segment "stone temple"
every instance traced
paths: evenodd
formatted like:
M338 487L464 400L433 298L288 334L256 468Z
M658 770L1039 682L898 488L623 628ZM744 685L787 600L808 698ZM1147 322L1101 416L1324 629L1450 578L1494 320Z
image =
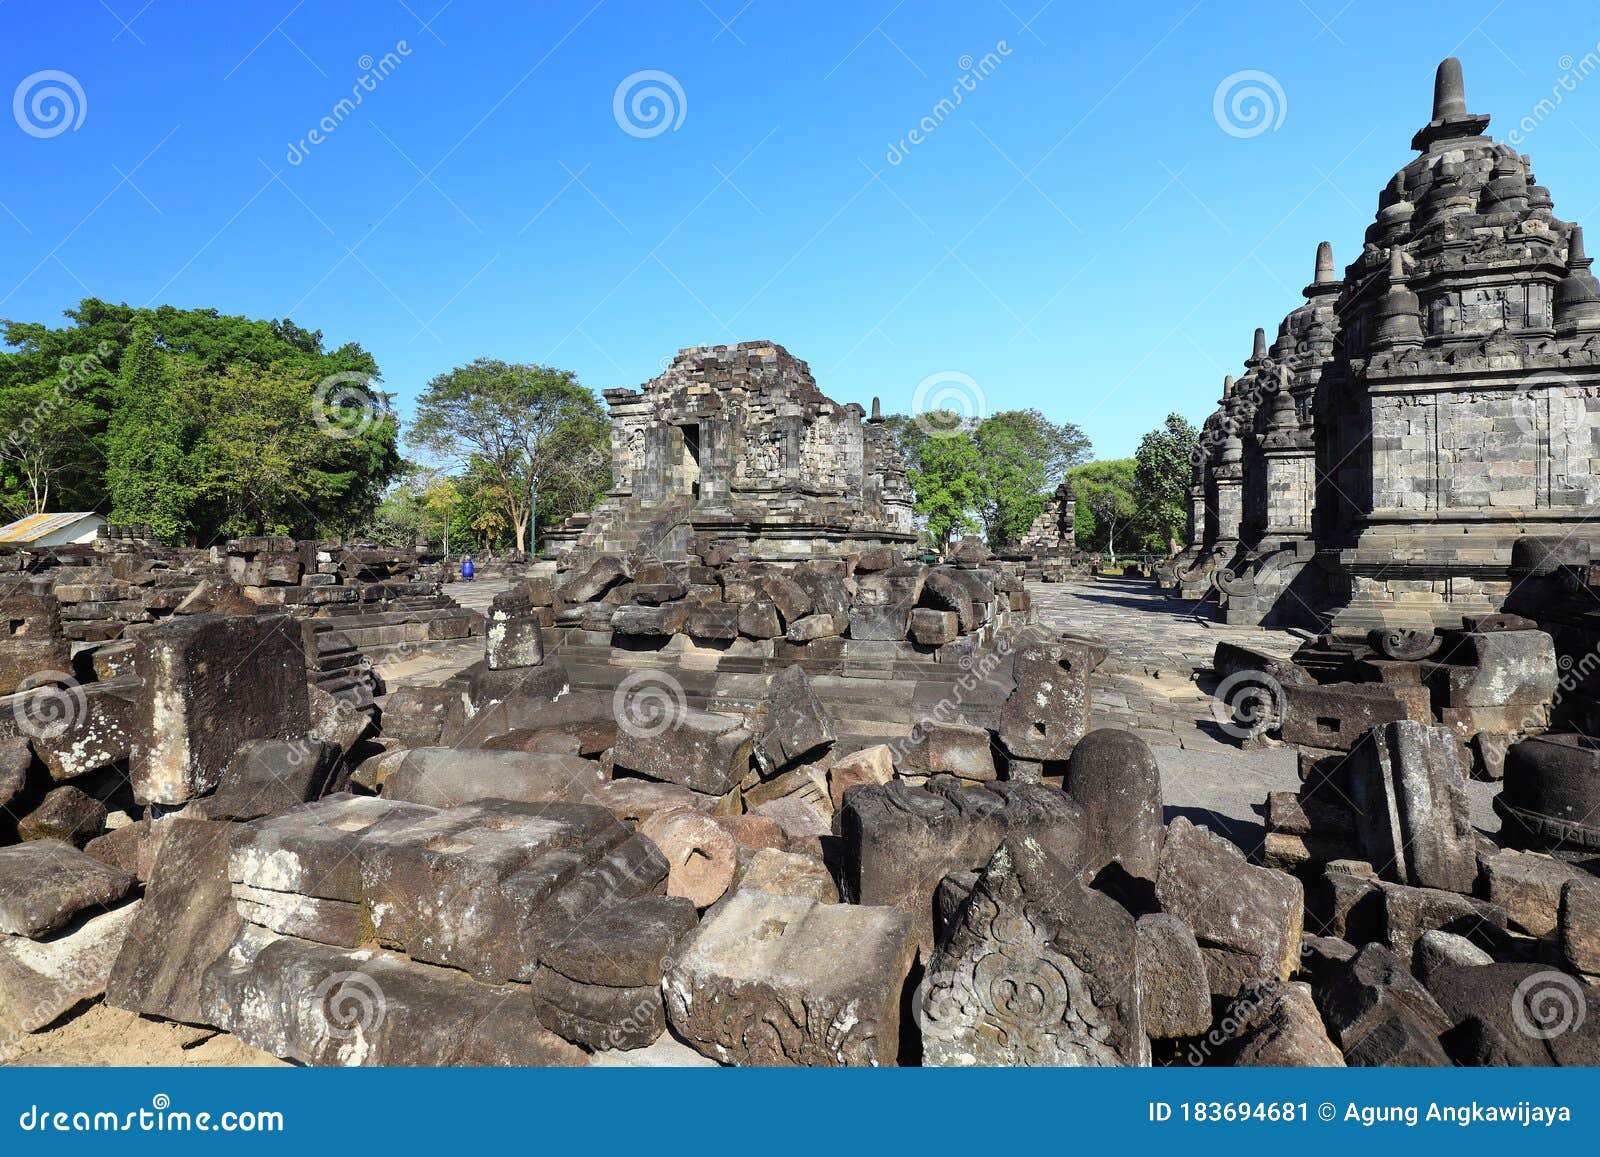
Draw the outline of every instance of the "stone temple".
M874 407L870 418L857 404L838 404L820 392L808 365L774 342L753 342L681 350L667 370L637 390L605 390L612 417L612 490L594 515L576 519L550 537L553 546L569 545L581 555L646 550L662 558L683 557L693 533L746 543L752 557L779 559L844 553L864 546L914 543L911 492L897 439Z
M1381 626L1448 626L1502 608L1516 576L1550 550L1586 562L1600 535L1593 513L1600 491L1600 294L1579 226L1556 218L1550 192L1537 182L1528 157L1486 135L1490 117L1468 111L1460 62L1451 58L1438 69L1433 115L1411 141L1418 154L1386 185L1359 256L1337 278L1330 246L1321 244L1305 302L1284 318L1272 343L1257 329L1252 354L1204 426L1191 489L1192 547L1178 558L1171 582L1191 597L1214 589L1229 623L1323 627L1351 636Z

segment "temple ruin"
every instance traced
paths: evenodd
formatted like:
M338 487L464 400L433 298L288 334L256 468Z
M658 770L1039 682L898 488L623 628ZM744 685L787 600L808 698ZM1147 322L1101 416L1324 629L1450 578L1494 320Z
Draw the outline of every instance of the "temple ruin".
M1284 318L1271 345L1259 329L1243 375L1226 381L1219 407L1205 422L1191 490L1192 543L1167 578L1184 595L1216 597L1228 622L1307 626L1355 636L1380 626L1448 626L1501 608L1514 583L1518 542L1547 541L1562 559L1588 559L1599 542L1600 456L1600 291L1584 248L1582 228L1555 217L1550 192L1535 179L1529 159L1486 135L1490 117L1468 111L1460 63L1452 58L1437 71L1433 116L1411 142L1419 154L1387 184L1359 256L1336 278L1330 246L1321 244L1305 303Z
M807 364L774 342L682 349L664 372L637 390L614 389L603 392L611 412L612 489L594 514L576 518L550 536L551 545L580 557L647 550L659 557L682 558L692 534L742 541L756 557L779 559L841 554L872 545L914 543L910 492L897 439L882 419L875 400L870 417L858 404L839 405L820 392Z

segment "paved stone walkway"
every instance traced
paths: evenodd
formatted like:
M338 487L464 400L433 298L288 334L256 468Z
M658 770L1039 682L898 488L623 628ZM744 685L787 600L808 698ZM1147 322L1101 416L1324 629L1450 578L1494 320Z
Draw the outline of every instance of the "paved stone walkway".
M1208 671L1217 642L1227 640L1287 658L1303 640L1285 631L1234 627L1194 615L1194 605L1167 599L1150 581L1106 579L1062 584L1028 584L1037 619L1047 626L1093 637L1108 645L1109 657L1092 678L1092 724L1132 729L1152 747L1161 771L1166 818L1183 815L1230 838L1248 854L1256 854L1265 834L1260 815L1268 792L1299 788L1295 750L1285 747L1244 750L1221 730L1212 711L1213 698L1196 679L1197 672Z

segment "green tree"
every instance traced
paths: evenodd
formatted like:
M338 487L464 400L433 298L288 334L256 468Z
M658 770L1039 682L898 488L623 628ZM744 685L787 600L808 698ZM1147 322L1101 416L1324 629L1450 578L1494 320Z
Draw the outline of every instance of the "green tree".
M138 308L87 298L66 313L69 325L0 321L0 425L16 431L20 418L29 418L26 440L12 439L0 454L0 503L10 508L43 503L54 509L96 509L110 496L114 521L150 521L161 531L205 542L264 513L257 507L231 507L227 495L243 501L250 468L242 454L223 454L200 434L209 404L208 383L234 370L247 382L270 372L279 383L297 382L300 422L316 419L319 384L336 374L360 380L374 418L387 413L387 397L377 390L377 367L371 355L354 342L328 352L320 335L288 320L253 320L208 309ZM305 461L316 477L299 489L313 500L282 523L307 534L342 531L367 520L400 467L395 422L375 419L331 432ZM184 400L163 415L140 382ZM261 395L269 409L285 400L275 388ZM217 473L230 461L241 473L230 482ZM183 430L176 459L165 435ZM249 406L250 394L233 392L228 404ZM204 494L196 481L202 467L208 475ZM206 441L207 461L193 460ZM125 351L135 362L124 374Z
M979 452L983 485L978 510L990 548L998 551L1025 532L1046 503L1049 494L1070 469L1088 460L1091 442L1077 425L1070 423L1053 423L1036 409L999 412L979 422L973 436Z
M1069 473L1078 505L1077 539L1085 549L1104 551L1115 565L1118 535L1122 536L1125 543L1138 512L1134 491L1135 462L1131 458L1093 462L1072 469ZM1088 511L1089 518L1083 518L1083 511Z
M970 434L960 433L916 439L916 452L907 473L915 495L914 510L925 519L927 533L941 552L946 548L954 534L978 529L979 525L973 513L983 494L980 452Z
M530 519L535 503L541 510L547 497L567 492L571 464L589 458L609 439L609 427L599 400L568 371L538 365L510 364L494 359L480 359L434 378L419 399L411 437L435 455L469 464L492 484L495 504L514 533L516 550L526 550Z
M1170 412L1161 428L1145 434L1135 454L1134 492L1140 516L1152 540L1148 545L1174 555L1184 544L1180 541L1186 530L1192 451L1198 440L1197 429L1180 414Z
M188 459L192 443L194 412L182 396L174 365L156 345L154 329L147 320L140 320L122 354L113 408L106 433L106 482L111 504L109 519L113 524L146 524L163 542L185 540L192 528L191 518L194 496Z

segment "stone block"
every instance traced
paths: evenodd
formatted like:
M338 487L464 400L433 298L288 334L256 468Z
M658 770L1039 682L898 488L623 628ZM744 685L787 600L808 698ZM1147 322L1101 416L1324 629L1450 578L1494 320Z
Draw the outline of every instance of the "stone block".
M910 915L892 908L822 903L809 899L744 889L726 898L681 945L664 979L668 1019L677 1035L702 1053L728 1065L889 1066L899 1057L902 994L917 946Z
M100 862L64 842L43 839L0 849L0 934L39 939L68 927L83 914L107 909L123 900L136 883L133 874Z

